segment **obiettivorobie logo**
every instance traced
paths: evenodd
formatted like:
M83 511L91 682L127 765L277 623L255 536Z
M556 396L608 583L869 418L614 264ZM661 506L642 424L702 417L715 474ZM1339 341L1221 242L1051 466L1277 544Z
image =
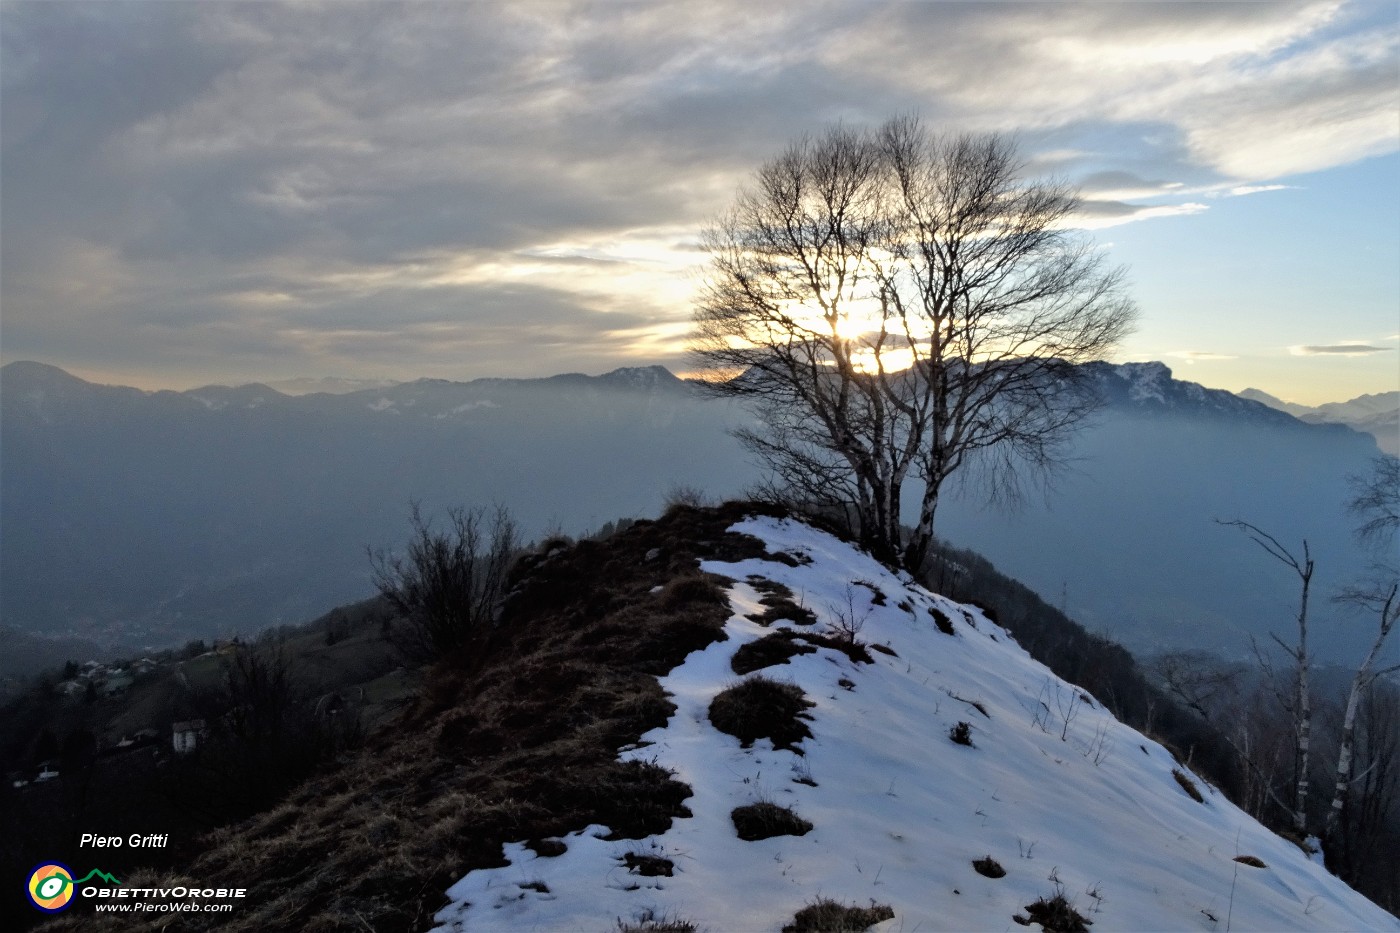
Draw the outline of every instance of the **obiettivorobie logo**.
M46 913L57 913L70 907L77 887L95 877L114 885L122 884L115 877L96 868L80 879L75 880L73 870L59 862L47 862L36 867L30 874L26 888L29 899L35 908Z

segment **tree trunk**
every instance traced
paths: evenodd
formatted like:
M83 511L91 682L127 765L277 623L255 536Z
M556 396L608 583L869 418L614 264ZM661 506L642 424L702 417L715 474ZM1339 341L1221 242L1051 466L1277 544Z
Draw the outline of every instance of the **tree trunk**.
M1333 799L1326 818L1325 837L1330 840L1336 836L1346 804L1352 779L1356 718L1362 694L1383 671L1373 672L1372 667L1397 619L1395 600L1400 587L1393 584L1381 603L1381 593L1375 593L1372 606L1379 602L1379 628L1376 638L1353 678L1344 715ZM1352 594L1346 596L1364 603L1371 597L1366 594Z
M1351 778L1356 716L1363 687L1360 670L1353 681L1346 706L1342 728L1334 794L1326 819L1324 838L1330 840L1336 838L1347 799Z
M1295 718L1297 741L1295 784L1294 831L1301 837L1306 835L1306 815L1309 784L1311 715L1309 673L1309 660L1307 652L1307 615L1310 584L1314 564L1307 554L1307 545L1304 541L1304 568L1300 575L1302 579L1302 588L1298 621L1298 641L1296 657L1297 689L1295 700Z

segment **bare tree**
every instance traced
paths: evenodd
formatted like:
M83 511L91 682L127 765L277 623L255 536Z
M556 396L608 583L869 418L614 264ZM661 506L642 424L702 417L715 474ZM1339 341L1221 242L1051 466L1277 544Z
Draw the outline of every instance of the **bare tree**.
M489 515L482 510L449 509L446 530L435 530L430 520L423 518L419 504L413 502L411 512L412 536L403 557L381 551L370 551L375 585L402 618L391 634L398 647L413 660L426 661L458 653L479 643L489 630L495 608L503 596L509 565L520 549L516 527L507 510L499 508Z
M1400 871L1396 871L1400 853L1400 771L1395 765L1400 761L1400 691L1392 684L1380 681L1368 694L1359 714L1355 744L1355 777L1344 808L1339 835L1328 839L1327 858L1345 879L1375 901L1393 912L1400 906Z
M1221 739L1229 746L1240 768L1238 804L1256 818L1264 821L1271 804L1291 817L1295 806L1280 795L1278 776L1282 761L1293 742L1296 731L1285 723L1282 712L1267 700L1265 687L1252 681L1244 666L1223 662L1204 652L1180 651L1158 655L1153 664L1157 676L1172 696L1216 728Z
M1378 678L1400 669L1400 664L1377 669L1374 665L1385 643L1400 617L1400 603L1397 599L1400 583L1392 582L1386 590L1355 588L1345 592L1338 598L1362 607L1376 614L1378 623L1377 632L1369 650L1358 667L1350 687L1341 726L1339 751L1333 797L1325 822L1325 837L1330 839L1337 834L1353 780L1353 758L1357 716L1363 698Z
M899 118L871 134L838 127L797 142L758 170L731 210L705 234L711 270L696 312L697 334L691 349L716 390L754 400L766 427L739 436L770 465L780 483L814 505L854 510L861 539L878 557L919 567L929 551L938 501L946 480L975 460L990 469L991 488L1005 492L1018 466L1052 467L1069 430L1094 407L1076 364L1101 358L1128 332L1135 315L1119 270L1108 268L1084 236L1069 227L1078 199L1062 184L1022 180L1014 144L1000 136L935 137L912 118ZM902 494L910 482L921 484L918 518L906 542L901 525Z
M1400 580L1394 567L1381 560L1376 568L1381 577L1371 583L1349 587L1338 597L1339 601L1350 603L1374 614L1377 620L1377 631L1370 648L1360 663L1352 680L1341 725L1340 742L1333 797L1325 822L1326 835L1331 840L1339 831L1351 786L1355 780L1352 774L1357 715L1364 696L1377 679L1400 668L1398 664L1378 669L1374 666L1400 616ZM1362 520L1356 531L1358 538L1377 547L1388 557L1394 555L1389 546L1400 528L1400 459L1388 455L1375 459L1373 475L1368 478L1352 477L1354 496L1348 507Z
M1400 458L1383 454L1373 461L1372 476L1353 476L1349 478L1353 491L1353 497L1349 504L1349 509L1361 519L1361 524L1357 529L1357 536L1363 541L1383 546L1391 543L1400 527Z
M1294 799L1292 807L1292 830L1301 837L1306 835L1306 816L1310 782L1310 752L1312 719L1310 685L1311 659L1308 652L1308 610L1314 565L1306 539L1302 543L1302 556L1301 560L1270 535L1251 524L1239 520L1219 523L1242 530L1269 555L1289 567L1299 578L1301 587L1299 606L1295 621L1297 632L1296 640L1291 646L1271 632L1271 637L1292 661L1293 687L1291 696L1285 699L1284 704L1292 719L1294 734Z

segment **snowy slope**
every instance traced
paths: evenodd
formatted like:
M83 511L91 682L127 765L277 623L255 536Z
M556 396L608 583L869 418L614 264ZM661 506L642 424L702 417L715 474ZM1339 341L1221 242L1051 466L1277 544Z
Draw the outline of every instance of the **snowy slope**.
M471 872L448 891L451 903L436 916L445 929L601 930L651 911L713 931L778 930L802 908L822 897L860 906L890 905L895 915L877 930L1019 930L1013 919L1035 901L1061 893L1099 930L1400 930L1400 924L1195 778L1205 802L1193 800L1172 773L1180 767L1163 747L1116 721L1093 700L1051 674L976 610L934 596L835 539L789 520L749 519L734 528L762 539L770 551L799 556L798 567L772 559L703 565L732 579L729 639L693 653L661 682L679 708L666 725L622 756L659 761L692 787L691 818L676 819L667 833L642 840L605 841L606 826L565 837L567 852L547 859L517 843L506 847L507 867ZM764 738L748 749L710 724L706 711L715 694L739 680L728 665L737 647L771 631L745 618L760 611L756 577L784 584L827 625L840 614L864 620L861 641L891 647L897 656L874 652L868 665L826 648L760 672L799 685L814 704L802 754L776 749ZM815 827L804 835L741 841L729 817L735 807L765 800L792 808ZM621 860L628 853L663 857L675 864L672 877L634 875ZM1007 873L995 879L974 872L972 862L990 855ZM953 743L948 735L958 722L970 723L971 747ZM930 607L951 616L956 635L938 631ZM1265 868L1238 863L1235 856L1254 856Z

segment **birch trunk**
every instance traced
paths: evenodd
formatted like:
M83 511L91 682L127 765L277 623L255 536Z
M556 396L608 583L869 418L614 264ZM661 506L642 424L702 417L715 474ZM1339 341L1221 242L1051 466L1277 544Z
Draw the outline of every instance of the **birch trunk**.
M1381 673L1371 669L1399 615L1395 603L1398 586L1392 585L1379 609L1379 627L1377 636L1353 678L1344 715L1333 798L1326 818L1324 838L1333 839L1340 827L1342 814L1346 805L1352 780L1356 718L1363 693ZM1380 594L1375 594L1376 601L1380 602Z

